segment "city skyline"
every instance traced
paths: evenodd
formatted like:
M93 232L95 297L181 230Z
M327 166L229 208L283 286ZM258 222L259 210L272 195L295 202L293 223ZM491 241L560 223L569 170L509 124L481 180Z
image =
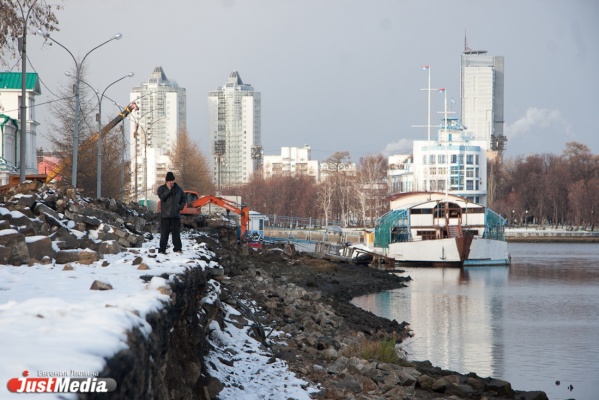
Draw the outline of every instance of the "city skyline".
M262 143L265 155L279 154L281 147L310 145L314 159L324 160L334 152L348 150L354 163L364 155L382 153L386 156L410 151L412 142L426 137L426 129L412 127L426 125L427 101L422 89L428 84L421 65L430 65L433 87L445 87L454 112L459 114L460 84L460 60L466 33L469 47L505 57L505 113L506 157L539 153L562 153L567 141L577 141L589 146L594 153L599 153L599 141L595 140L593 112L599 104L593 89L599 87L599 78L592 67L599 62L599 29L594 22L599 15L599 4L582 0L567 2L538 0L508 6L465 1L454 4L380 1L374 6L357 1L291 2L276 5L260 0L251 3L229 0L190 5L173 4L168 9L174 23L161 18L161 29L155 29L156 16L164 7L152 0L140 4L107 2L64 2L65 9L57 12L61 31L51 35L79 57L118 31L124 37L97 50L87 60L88 82L100 89L125 72L134 71L139 82L158 64L188 92L188 130L206 156L210 156L206 94L222 83L223 75L235 70L262 92ZM65 50L43 44L42 37L30 35L28 42L29 71L39 72L44 85L36 104L39 121L38 146L42 145L48 117L46 103L57 98L51 94L68 82L63 73L74 65ZM124 106L133 82L113 86L106 94ZM432 125L438 124L443 105L440 96L432 96ZM81 15L95 15L86 24L85 35L81 35ZM103 113L108 118L119 110L105 103ZM227 21L226 33L219 21ZM14 60L8 68L18 69Z

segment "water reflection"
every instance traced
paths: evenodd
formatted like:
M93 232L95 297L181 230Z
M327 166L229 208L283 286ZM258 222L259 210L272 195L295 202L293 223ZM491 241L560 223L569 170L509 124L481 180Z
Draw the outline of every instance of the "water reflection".
M361 297L354 300L354 304L380 315L386 315L398 321L408 321L416 335L407 348L414 360L435 360L435 365L467 372L474 371L483 375L494 375L497 364L492 361L503 358L495 353L501 348L492 345L492 337L502 332L493 330L492 318L502 318L503 308L499 297L492 294L494 287L505 285L508 277L508 268L467 268L461 269L429 269L407 270L406 274L410 275L413 280L405 289L385 292L380 294ZM478 355L472 358L471 354Z
M550 398L592 399L599 389L596 379L599 374L599 348L596 344L596 333L599 329L599 246L542 244L510 245L513 266L454 269L406 269L402 276L409 275L414 280L405 288L353 299L355 304L376 314L392 319L409 322L415 336L409 343L408 350L414 360L430 360L434 365L463 373L475 372L480 376L493 376L510 381L517 390L545 390ZM562 393L567 385L555 387L556 379L574 385L576 393Z

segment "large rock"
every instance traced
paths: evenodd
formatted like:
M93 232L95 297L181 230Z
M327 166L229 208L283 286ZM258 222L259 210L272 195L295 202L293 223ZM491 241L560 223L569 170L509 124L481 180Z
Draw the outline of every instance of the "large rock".
M26 238L26 243L28 250L30 258L34 259L38 261L42 261L46 257L52 257L53 253L52 240L47 236L32 236Z
M79 262L80 264L89 265L99 260L100 258L97 252L87 249L70 249L68 250L61 250L56 253L55 257L56 263L61 264L71 263L75 262Z
M509 382L498 379L489 378L485 383L486 389L487 391L492 392L499 396L512 398L514 394L510 383Z
M101 255L110 254L117 254L123 251L122 247L117 241L113 240L109 240L107 241L103 241L99 246L99 252Z
M25 236L13 229L5 229L0 231L0 246L6 249L0 252L0 264L18 265L27 264L29 263L29 253L25 238Z
M56 232L50 235L51 239L54 241L59 241L64 243L62 249L76 249L80 247L78 236L72 232L66 227L64 226L59 228Z

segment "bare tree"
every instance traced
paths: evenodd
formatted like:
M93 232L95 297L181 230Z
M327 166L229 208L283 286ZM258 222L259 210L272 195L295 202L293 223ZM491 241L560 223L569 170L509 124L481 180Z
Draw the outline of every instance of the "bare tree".
M329 218L331 214L331 211L333 202L334 186L332 182L327 180L321 183L318 187L318 193L317 198L318 204L324 215L325 225L328 225Z
M103 197L118 198L123 194L123 198L127 198L130 186L131 174L123 172L130 171L129 162L124 161L122 150L125 146L123 138L124 138L123 132L124 126L122 125L117 129L113 129L102 136L102 193Z
M332 200L327 214L332 217L342 221L347 221L347 216L350 209L350 201L352 198L351 194L354 186L354 181L348 175L345 165L350 162L350 156L348 151L340 151L333 154L324 161L328 166L328 173L324 181L332 186ZM323 190L329 190L328 186ZM327 192L325 198L329 195Z
M0 42L0 64L7 65L4 56L13 58L20 54L23 48L23 42L26 38L29 29L33 30L42 29L49 32L58 30L58 21L53 11L63 8L59 5L48 5L46 1L40 0L0 0Z
M190 139L188 131L182 128L177 137L177 141L170 155L172 165L172 169L176 174L178 183L185 189L197 191L200 195L215 194L215 189L211 179L211 173L207 162L197 144Z
M340 151L334 153L324 161L331 166L330 170L337 172L342 169L342 165L350 161L350 155L348 151Z
M366 226L367 221L372 225L375 219L379 217L387 210L388 206L385 197L388 191L388 186L386 178L388 165L387 159L381 154L367 156L361 159L357 173L357 184L355 188L355 198L361 214L363 223Z
M60 167L59 180L64 184L70 184L72 171L72 160L74 136L75 101L71 89L75 83L75 74L71 74L69 82L59 88L57 93L60 100L50 104L50 110L54 118L49 122L46 136L51 144L52 150L60 160ZM80 135L78 159L78 189L82 189L85 194L94 194L96 189L97 151L97 140L92 139L97 130L97 124L94 119L95 104L91 96L90 89L85 86L80 86L80 112L79 117ZM81 76L85 80L85 67L81 67Z

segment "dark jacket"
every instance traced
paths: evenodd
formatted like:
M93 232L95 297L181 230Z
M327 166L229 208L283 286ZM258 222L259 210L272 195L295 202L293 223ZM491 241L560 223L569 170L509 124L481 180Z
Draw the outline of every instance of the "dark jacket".
M184 208L186 201L184 191L175 183L171 190L169 190L165 183L159 187L157 193L161 203L161 218L180 218L180 211Z

